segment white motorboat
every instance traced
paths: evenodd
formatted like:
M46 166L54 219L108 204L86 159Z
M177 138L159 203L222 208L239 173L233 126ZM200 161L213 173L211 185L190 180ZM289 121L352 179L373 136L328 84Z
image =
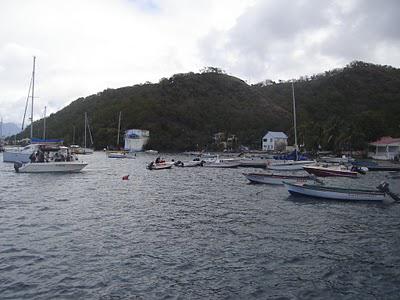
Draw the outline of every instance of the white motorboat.
M87 163L80 161L62 161L58 162L53 161L49 162L31 162L24 164L18 163L14 163L14 167L17 173L67 173L80 172L83 168L87 166Z
M150 170L156 170L171 169L174 164L174 162L168 162L162 161L164 162L152 162L147 165L147 169Z
M271 161L267 163L267 169L279 171L290 171L303 170L303 166L315 164L315 161L295 161L291 160L285 161L281 161L277 160L276 162L271 162Z
M236 168L240 166L240 161L236 160L222 159L221 160L217 154L217 157L214 159L210 159L204 160L203 166L205 167L216 168Z
M244 176L252 183L270 184L273 185L284 185L283 181L289 182L292 183L300 183L298 182L304 183L308 181L314 181L316 177L310 176L302 176L288 175L284 175L265 173L243 173Z
M63 173L80 172L83 168L87 166L86 162L79 161L74 155L72 155L67 147L55 145L39 145L38 150L30 155L30 162L26 163L19 162L15 162L14 165L15 171L19 173L45 173L52 172Z
M386 193L382 191L376 190L354 189L343 188L335 187L329 187L317 185L313 185L294 183L295 184L284 181L284 185L292 195L299 195L320 198L338 200L363 201L384 201Z
M346 177L355 178L359 177L357 172L347 168L347 167L343 165L335 166L318 166L314 165L316 166L304 166L303 169L309 173L320 177Z
M218 161L214 162L204 162L203 166L205 167L214 168L237 168L241 165L240 164L239 162L223 162Z

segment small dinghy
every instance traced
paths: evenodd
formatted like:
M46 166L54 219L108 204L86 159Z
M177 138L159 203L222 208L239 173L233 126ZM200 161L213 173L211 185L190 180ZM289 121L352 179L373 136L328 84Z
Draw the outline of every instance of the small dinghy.
M215 168L237 168L240 166L240 162L236 161L236 160L234 161L226 159L219 159L218 155L216 158L217 159L207 160L209 161L204 161L203 165L204 167Z
M303 166L315 164L315 161L280 161L278 160L273 162L269 162L267 165L267 169L278 171L294 171L303 170Z
M158 170L167 169L171 169L174 164L175 163L168 162L160 163L156 163L152 162L148 164L147 167L148 170Z
M175 162L168 162L164 160L159 157L158 156L156 160L151 162L147 165L147 169L150 170L158 170L167 169L171 169Z
M252 183L270 184L273 185L284 185L283 181L294 183L312 181L316 180L314 176L305 176L285 175L281 175L265 173L243 173L244 176Z
M292 195L298 195L319 198L335 200L354 201L377 201L382 202L386 199L388 195L396 201L399 200L398 196L393 193L388 189L388 183L383 183L378 186L376 190L358 189L352 189L336 187L331 187L316 185L294 183L284 182L285 186Z
M358 174L358 172L350 170L344 166L305 166L302 168L310 174L321 177L344 177L357 178Z

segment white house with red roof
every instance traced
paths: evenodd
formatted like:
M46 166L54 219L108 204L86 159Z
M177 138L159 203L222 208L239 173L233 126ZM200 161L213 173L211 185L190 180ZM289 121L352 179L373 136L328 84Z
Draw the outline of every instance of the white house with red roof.
M369 151L368 156L374 159L381 160L393 160L396 156L400 155L400 138L393 138L389 136L384 136L386 137L382 137L376 141L371 143L369 143Z

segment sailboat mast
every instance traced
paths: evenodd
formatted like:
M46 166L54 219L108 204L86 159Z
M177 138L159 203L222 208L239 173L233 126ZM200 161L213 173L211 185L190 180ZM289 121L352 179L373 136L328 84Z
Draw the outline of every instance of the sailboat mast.
M293 108L293 115L294 129L295 145L295 149L298 150L297 135L297 130L296 113L295 95L294 92L294 84L292 80L292 90Z
M32 80L32 87L31 108L31 121L30 136L31 141L33 137L33 116L34 98L34 92L35 74L35 62L36 58L34 55L33 59L33 63Z
M84 132L84 148L86 148L86 135L87 121L87 112L85 112L85 117Z
M118 127L117 142L117 147L119 144L119 139L120 131L121 117L121 112L120 110L119 115Z
M46 137L46 105L44 108L44 112L43 127L44 125L43 132L43 138L45 141Z

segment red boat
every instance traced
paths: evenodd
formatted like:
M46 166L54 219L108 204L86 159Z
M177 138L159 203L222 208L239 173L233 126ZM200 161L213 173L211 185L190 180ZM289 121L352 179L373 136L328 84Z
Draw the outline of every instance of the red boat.
M354 171L350 170L343 166L326 166L328 167L320 166L305 166L302 168L310 174L321 177L347 177L356 178L358 175L358 173Z

